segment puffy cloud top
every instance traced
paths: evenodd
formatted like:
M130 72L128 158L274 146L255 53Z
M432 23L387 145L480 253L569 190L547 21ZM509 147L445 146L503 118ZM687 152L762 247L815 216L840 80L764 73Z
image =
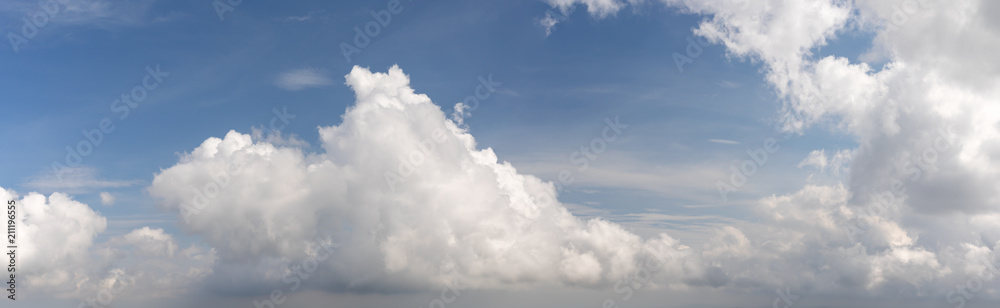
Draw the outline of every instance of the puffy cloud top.
M381 74L357 67L345 78L358 97L356 104L347 110L340 125L319 128L321 152L306 153L300 147L275 144L232 131L223 138L211 138L156 175L149 191L164 208L178 212L186 229L202 236L220 254L210 279L219 289L257 287L289 278L295 265L320 260L307 285L327 290L386 291L438 288L455 282L478 288L515 288L527 285L608 286L646 270L657 273L651 284L662 287L776 287L792 285L827 292L878 292L902 288L937 294L966 278L957 271L968 266L970 255L994 256L995 244L978 242L931 249L920 244L921 230L903 224L900 218L911 214L902 197L883 203L875 199L857 201L851 187L811 185L794 194L763 199L758 209L762 222L720 228L712 239L700 247L686 247L665 233L646 240L609 221L577 219L558 201L554 186L531 175L519 174L511 164L499 161L491 149L477 149L475 139L451 120L429 98L410 89L408 77L396 66ZM855 152L841 149L830 160L817 151L810 163L838 173ZM990 234L997 228L978 216L974 232ZM333 243L341 245L327 258L321 247Z
M251 143L250 136L230 131L224 139L210 138L175 165L157 174L149 191L166 208L176 210L186 219L185 228L203 236L228 261L304 260L317 242L328 239L343 245L328 263L325 283L360 288L420 288L458 281L482 287L530 283L588 285L605 284L623 277L649 258L666 254L680 256L685 248L668 236L644 241L618 225L601 220L581 221L557 202L554 186L533 176L520 174L509 163L499 162L491 149L477 149L473 137L455 125L427 96L413 93L407 76L397 66L384 73L374 73L356 66L346 78L357 97L357 103L348 109L341 125L319 128L323 153L304 153L300 148L279 146L259 141Z

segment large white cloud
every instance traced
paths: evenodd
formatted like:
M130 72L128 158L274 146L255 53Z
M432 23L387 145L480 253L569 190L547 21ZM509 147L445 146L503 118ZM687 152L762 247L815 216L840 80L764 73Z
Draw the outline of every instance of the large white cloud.
M179 211L187 230L200 234L227 262L257 264L286 260L260 270L259 277L267 281L268 273L309 257L310 246L327 239L343 245L319 274L318 284L359 289L409 289L441 286L456 281L479 287L502 287L524 284L600 285L621 279L649 257L670 255L669 262L680 262L687 249L668 236L643 240L619 226L602 220L581 221L557 202L554 185L517 172L509 163L499 162L491 149L477 149L474 138L456 125L425 95L413 93L407 76L396 66L381 74L357 67L347 76L347 83L356 91L357 103L346 111L341 125L319 128L323 153L304 153L300 148L273 145L232 131L222 139L211 138L182 158L178 164L158 173L148 191L166 208ZM678 273L677 280L686 276L679 263L671 263Z
M731 55L760 61L767 81L785 101L779 126L785 131L801 133L815 124L856 136L858 148L829 150L850 153L849 174L840 185L807 186L793 195L762 199L760 215L776 224L769 229L781 237L766 244L789 254L781 255L782 264L796 264L803 256L820 260L804 270L821 279L825 273L836 273L830 282L872 290L909 285L907 293L919 295L944 293L971 278L969 268L983 263L967 255L996 255L1000 225L992 224L998 215L1000 118L1000 76L995 55L1000 43L996 14L1000 8L994 1L967 0L961 1L904 0L896 1L770 0L766 1L692 0L664 0L659 2L707 17L693 32L725 47ZM817 58L810 53L843 31L862 31L876 34L871 51L860 59L832 56ZM574 4L595 6L587 1L548 1L553 7L565 8ZM613 1L597 8L618 8L647 1ZM890 202L878 207L879 195ZM801 255L805 248L815 252L811 256ZM591 14L599 18L609 14Z
M213 252L197 246L179 249L173 237L160 229L140 228L122 236L112 238L105 242L94 241L106 228L109 220L88 206L63 193L54 193L48 196L33 192L21 197L12 191L0 188L0 200L15 201L18 252L16 269L22 288L33 296L44 295L82 300L97 299L101 291L111 294L103 300L126 297L164 296L188 290L207 275L214 260Z
M91 273L88 265L90 249L96 236L105 230L107 223L105 218L82 203L73 200L65 194L55 193L47 197L37 193L31 193L21 198L9 192L3 200L16 200L17 224L19 240L19 260L21 264L18 270L22 272L26 284L31 287L52 288L64 292L75 291L75 285L87 279Z
M299 142L282 142L281 137L229 133L223 138L210 138L155 177L149 191L163 208L178 212L186 230L200 236L215 249L181 248L162 230L144 228L95 246L92 241L106 224L103 217L63 194L25 196L24 201L37 209L56 208L73 216L34 212L24 226L56 230L48 240L33 230L44 271L33 283L72 290L83 281L114 278L123 272L77 273L91 253L132 267L151 289L174 290L207 277L216 289L260 288L289 280L298 264L321 260L305 285L330 290L387 291L443 287L456 282L479 288L504 288L530 285L607 286L636 273L647 260L658 260L656 285L681 289L693 287L770 288L777 286L859 294L945 294L986 267L980 260L995 257L1000 241L996 204L998 99L996 64L989 59L998 42L996 22L987 17L999 7L983 1L944 2L918 1L915 9L865 1L705 1L663 0L687 12L710 16L693 32L727 47L732 55L761 61L767 79L785 101L781 129L802 133L808 126L823 125L857 136L857 149L831 149L835 162L818 152L808 162L837 180L846 171L843 183L809 185L793 194L762 199L757 210L760 221L719 229L713 239L699 247L687 247L667 235L644 239L607 220L579 220L558 202L554 186L498 160L492 149L478 149L474 138L448 118L429 98L410 89L408 78L397 66L382 74L356 67L346 78L358 98L339 125L319 128L321 152L306 152ZM865 59L888 61L880 68L842 57L813 58L811 51L847 28L876 32L875 45ZM646 1L553 1L549 3L565 12L580 2L597 18ZM884 205L871 195L892 191ZM53 239L70 238L69 245L56 245Z
M913 293L943 295L952 284L968 278L958 270L969 266L964 255L974 252L993 257L996 244L968 241L928 248L920 243L921 230L906 227L899 218L911 213L901 200L874 208L875 200L853 201L853 191L843 185L811 185L796 194L763 199L757 213L762 221L722 228L702 247L687 247L665 234L645 240L616 224L598 219L584 221L572 215L558 200L553 184L519 173L509 163L499 162L491 149L477 149L474 138L459 127L425 96L413 93L407 76L396 66L381 74L357 67L347 77L347 84L355 90L358 102L347 110L340 125L319 128L322 152L310 154L295 146L280 146L232 131L223 138L209 138L171 167L158 173L148 191L166 208L178 212L187 230L199 235L217 249L221 259L210 278L216 288L233 291L276 284L294 277L294 267L323 254L316 245L334 242L341 244L304 283L313 288L337 291L394 291L444 287L453 282L479 288L514 288L532 285L607 287L620 280L633 278L647 260L657 260L655 286L676 288L713 287L764 289L786 286L825 292L862 294L909 290ZM843 150L829 172L844 172L841 163L853 154ZM976 230L986 232L996 228L980 218ZM848 227L861 223L863 229L849 237ZM869 215L869 209L878 209L879 216Z
M22 256L28 284L61 295L85 296L127 278L147 296L165 296L200 285L206 278L217 288L235 290L285 282L298 266L319 259L319 268L305 282L308 287L330 290L387 291L443 287L456 282L479 288L506 288L530 285L607 286L635 274L647 260L658 260L656 285L675 288L714 287L762 289L791 286L813 291L864 294L944 295L990 268L982 260L994 260L1000 245L1000 209L998 205L1000 98L995 52L1000 46L1000 23L994 18L1000 6L991 1L805 1L663 0L685 12L709 16L693 32L726 47L732 55L761 61L766 78L785 101L780 128L797 133L817 124L856 136L856 149L826 149L837 154L829 161L821 148L807 162L843 182L806 186L796 193L760 200L757 221L721 228L701 247L688 247L667 235L644 239L607 220L580 220L559 203L554 186L498 160L491 149L478 149L474 138L452 121L425 95L415 93L400 68L382 74L356 67L346 78L358 98L339 125L319 128L321 152L304 152L299 141L230 132L223 138L209 138L173 166L156 174L148 192L183 218L183 228L200 236L214 248L182 247L161 229L141 228L102 243L93 243L108 223L103 216L64 193L19 195L0 188L3 198L22 202ZM882 67L842 57L813 58L811 52L844 30L875 31L873 49L860 61L887 61ZM580 3L595 17L607 17L642 0L553 0L549 3L565 12ZM985 296L997 298L997 287L986 286ZM871 197L890 191L889 203Z

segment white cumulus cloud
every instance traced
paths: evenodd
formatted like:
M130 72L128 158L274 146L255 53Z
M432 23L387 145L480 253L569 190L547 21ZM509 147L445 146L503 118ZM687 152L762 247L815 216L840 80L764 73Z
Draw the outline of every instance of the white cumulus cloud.
M663 268L673 271L670 281L700 274L680 266L688 249L667 235L644 240L613 223L597 219L586 221L576 218L556 200L554 184L520 173L508 163L499 161L491 149L478 149L474 138L446 117L445 113L427 97L409 88L409 79L397 66L378 74L356 66L346 79L357 95L357 103L348 109L340 125L319 128L322 153L305 153L302 149L252 140L251 136L230 131L223 139L211 138L179 160L177 164L157 174L149 191L164 208L175 210L186 221L185 228L205 238L227 263L293 261L309 257L308 250L322 238L343 244L313 282L335 289L400 289L423 288L457 281L478 287L508 287L525 284L588 285L608 284L634 271L647 258L666 257ZM265 282L272 267L264 267L257 276Z
M130 291L114 295L118 298L167 296L189 291L210 272L210 266L215 260L214 251L197 246L179 249L172 236L159 229L141 228L119 237L112 238L105 242L94 241L107 228L108 219L84 204L63 193L54 193L48 196L32 192L22 197L12 191L0 188L0 199L13 201L16 219L18 254L18 274L27 292L44 294L55 297L84 300L112 287L116 289L126 288Z

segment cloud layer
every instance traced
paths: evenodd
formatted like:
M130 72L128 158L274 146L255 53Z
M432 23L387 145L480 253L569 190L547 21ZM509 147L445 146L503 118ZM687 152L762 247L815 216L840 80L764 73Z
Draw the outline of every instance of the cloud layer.
M106 230L109 221L98 212L62 193L54 193L48 196L35 193L19 196L15 192L0 188L0 198L15 201L15 211L18 240L18 262L19 286L30 294L79 299L93 299L103 291L110 292L116 290L113 295L118 298L139 297L161 297L191 290L191 286L201 281L210 271L215 258L213 252L194 245L180 250L172 236L159 229L141 228L119 237L113 237L104 242L95 242L96 237ZM121 293L126 287L130 292Z
M181 158L178 164L157 174L149 190L165 209L177 211L188 231L201 235L220 255L211 280L216 287L231 291L274 285L293 276L294 265L318 256L317 245L333 242L343 245L312 274L307 286L331 291L384 292L441 288L456 283L476 288L501 289L535 286L611 287L644 271L655 273L648 286L685 289L702 287L765 290L790 285L806 291L859 295L900 293L945 295L953 284L963 282L993 259L997 243L956 237L932 246L920 242L921 231L900 222L909 212L902 198L857 204L849 187L842 185L809 185L796 194L762 199L757 210L760 221L719 228L707 243L691 248L665 234L643 239L615 223L599 219L583 220L573 216L558 200L553 184L519 173L508 163L498 161L491 149L477 149L474 138L448 118L427 96L413 93L407 76L396 66L381 74L357 67L346 78L358 98L338 126L320 127L322 153L307 153L297 147L276 145L235 132L209 140ZM990 217L975 216L980 222L963 231L984 234L997 231ZM841 165L850 152L841 152L837 162L826 162L825 154L811 159L813 165Z
M347 77L347 84L356 92L357 102L346 113L341 125L319 128L323 153L305 153L299 148L272 145L232 131L222 139L210 138L175 165L157 174L149 191L165 208L178 211L186 219L185 229L203 236L223 260L255 264L281 260L293 263L309 257L309 247L327 239L343 245L319 273L326 288L401 290L443 286L454 281L478 287L505 287L522 284L592 285L608 284L634 271L646 259L658 256L683 256L685 248L666 235L646 241L605 220L580 221L557 202L553 184L517 172L509 163L499 162L491 149L477 149L474 138L446 117L445 113L425 95L413 93L408 78L397 66L378 74L357 66ZM680 264L670 264L682 277L686 275ZM265 269L259 276L269 277Z
M346 78L357 99L338 125L319 128L319 151L311 152L297 142L280 142L280 137L260 138L232 131L222 138L210 138L156 175L148 191L164 209L178 213L184 230L199 236L210 248L195 246L183 249L164 230L143 228L102 243L93 243L108 223L99 213L61 193L20 195L0 190L23 203L24 252L33 285L72 295L127 275L140 278L134 285L166 293L207 282L218 292L256 292L291 280L298 266L315 262L316 270L298 280L308 288L332 291L377 292L436 289L457 283L475 288L502 289L536 286L609 287L646 270L655 272L651 285L664 288L726 288L758 291L790 286L813 292L867 296L933 296L956 300L972 299L954 291L976 277L992 277L1000 241L1000 210L997 206L1000 109L995 51L1000 44L995 17L1000 7L986 1L902 1L897 5L861 0L711 1L667 0L662 2L685 12L707 16L693 32L726 48L732 56L761 62L765 78L784 101L777 125L786 132L803 133L812 126L847 133L857 140L854 149L818 149L802 162L833 182L805 185L798 192L759 200L756 219L717 229L712 240L692 248L666 234L643 239L617 224L600 219L584 220L574 216L558 200L554 184L521 173L488 149L479 149L473 136L447 118L438 105L409 87L409 78L396 66L381 74L356 66ZM873 48L863 59L813 56L813 50L850 28L875 33ZM595 18L605 18L645 0L553 0L548 2L563 13L580 4ZM296 71L278 79L289 91L331 83L312 71ZM997 299L996 286L985 286L979 296Z
M760 215L774 222L782 238L771 243L784 250L809 248L818 264L802 270L816 274L813 283L822 283L824 269L830 269L831 281L843 286L870 290L906 288L906 294L941 294L975 276L982 263L971 256L996 255L998 225L994 224L998 216L998 127L1000 122L997 62L993 56L1000 44L995 17L998 6L989 1L942 1L920 0L890 1L791 1L663 0L663 4L707 17L693 32L715 43L724 45L731 56L760 61L766 79L785 102L778 125L786 132L801 133L813 125L854 135L859 147L852 149L826 149L837 155L828 163L847 166L848 175L838 183L805 187L795 194L762 200ZM875 33L872 48L861 60L835 56L815 57L812 52L845 30ZM624 7L655 1L549 1L553 7L587 6L593 17L601 18ZM838 178L842 168L824 169L828 162L823 149L819 149L804 162ZM784 264L793 264L798 257L794 254L780 257ZM947 293L949 302L969 297ZM859 60L886 63L880 68Z

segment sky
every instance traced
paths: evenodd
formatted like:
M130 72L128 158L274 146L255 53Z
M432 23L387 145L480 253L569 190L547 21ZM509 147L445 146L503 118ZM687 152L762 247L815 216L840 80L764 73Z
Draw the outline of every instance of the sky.
M703 0L314 1L10 0L0 3L0 98L5 124L0 134L0 190L16 228L15 300L5 299L12 307L508 307L995 307L1000 301L1000 83L1000 2L981 0Z

